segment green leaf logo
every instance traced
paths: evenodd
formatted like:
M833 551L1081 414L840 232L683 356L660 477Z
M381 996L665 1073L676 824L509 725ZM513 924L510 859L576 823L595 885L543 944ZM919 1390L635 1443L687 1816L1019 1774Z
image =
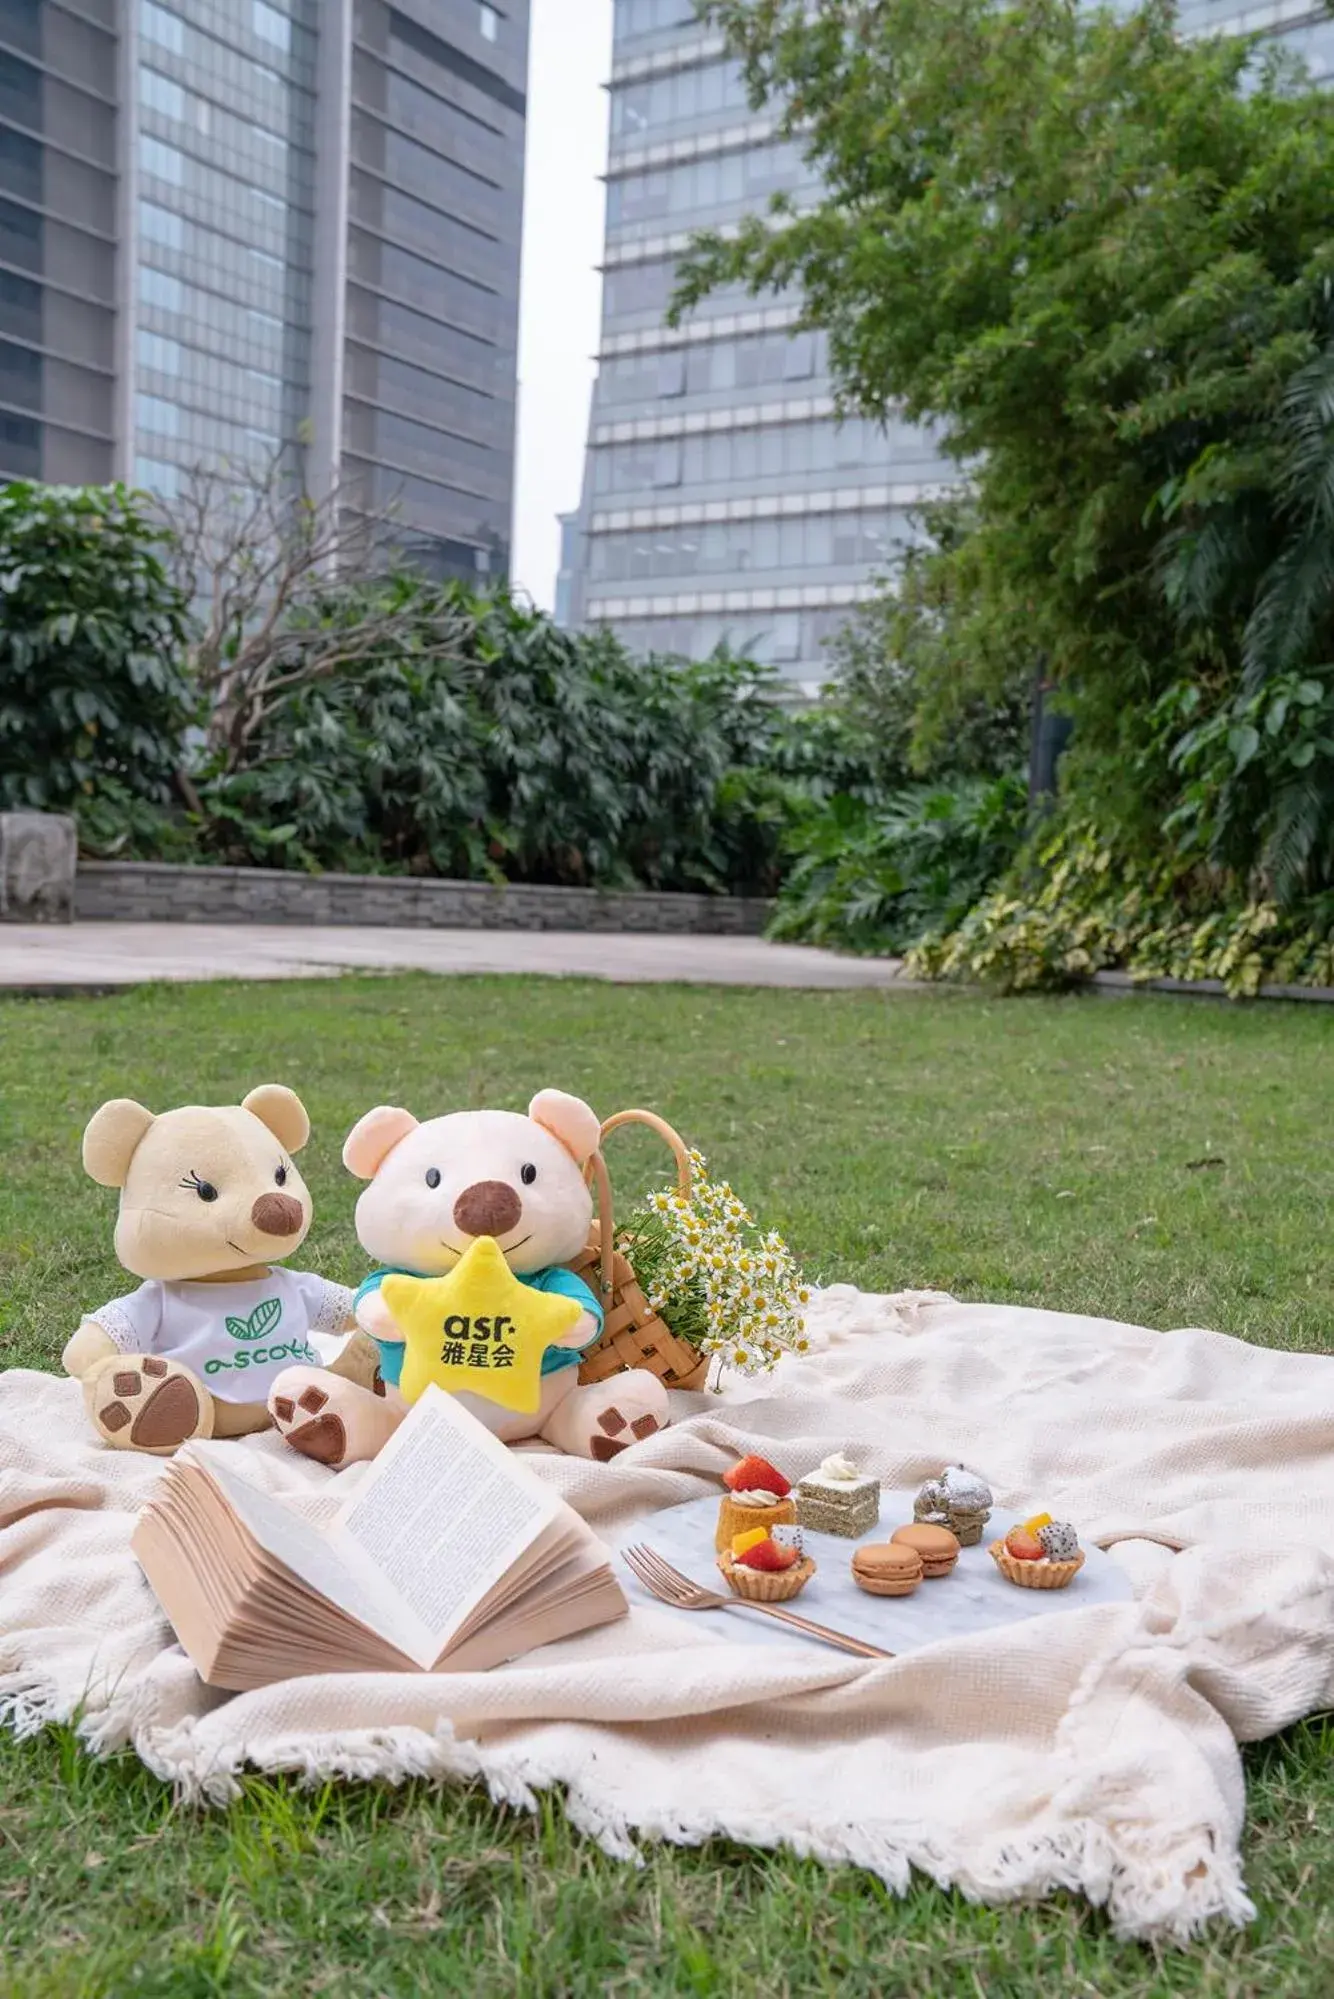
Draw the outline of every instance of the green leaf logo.
M228 1332L236 1340L251 1342L261 1339L275 1328L281 1318L282 1308L279 1298L271 1298L260 1303L248 1319L228 1315L225 1321Z

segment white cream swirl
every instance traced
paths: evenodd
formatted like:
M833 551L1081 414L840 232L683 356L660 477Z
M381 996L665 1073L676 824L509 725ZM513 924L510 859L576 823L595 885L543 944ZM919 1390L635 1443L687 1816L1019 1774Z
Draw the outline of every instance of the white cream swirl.
M748 1490L734 1493L731 1496L734 1503L744 1506L763 1507L772 1507L781 1503L779 1496L768 1490Z
M816 1475L821 1480L836 1484L849 1484L859 1482L862 1476L856 1464L844 1453L836 1453L827 1457L819 1466Z

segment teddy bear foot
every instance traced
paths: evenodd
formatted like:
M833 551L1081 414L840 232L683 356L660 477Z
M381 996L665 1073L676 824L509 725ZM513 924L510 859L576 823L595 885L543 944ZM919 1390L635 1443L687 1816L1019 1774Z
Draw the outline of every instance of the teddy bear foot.
M605 1463L670 1424L668 1393L659 1379L645 1370L632 1369L597 1384L578 1388L568 1396L544 1426L542 1435L564 1452Z
M397 1393L386 1389L380 1380L372 1390L331 1375L326 1369L298 1366L284 1370L275 1382L267 1404L275 1426L294 1451L334 1469L373 1459L400 1424L406 1407Z
M214 1414L211 1398L190 1370L181 1364L155 1355L130 1355L111 1358L84 1381L85 1398L93 1423L102 1439L112 1447L168 1457L187 1441L209 1439L214 1432Z

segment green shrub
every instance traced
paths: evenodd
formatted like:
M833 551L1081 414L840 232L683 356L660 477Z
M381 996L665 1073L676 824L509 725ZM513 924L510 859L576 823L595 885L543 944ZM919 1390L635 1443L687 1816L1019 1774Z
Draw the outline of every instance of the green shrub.
M908 949L929 932L952 929L1012 861L1024 836L1027 801L1026 786L1016 777L963 779L951 788L916 787L875 803L839 795L797 822L786 845L792 863L769 934L777 938L874 952L897 953Z
M459 585L398 578L367 588L435 594L459 613L453 624L467 635L450 655L398 650L277 700L241 769L201 779L201 850L224 861L356 871L389 871L562 884L767 893L775 886L793 782L769 764L770 749L788 726L765 671L722 655L694 664L635 658L607 634L575 635L507 596L478 596Z
M54 810L168 799L186 731L197 713L190 682L181 665L186 606L163 565L164 536L140 498L121 487L68 489L15 482L0 491L0 806Z
M1170 856L1154 870L1128 869L1091 824L1059 824L1040 837L1022 863L957 923L921 940L908 956L908 968L915 976L982 983L1004 992L1067 989L1085 983L1100 970L1121 969L1137 979L1220 980L1231 997L1251 996L1268 984L1334 986L1334 896L1315 897L1286 912L1269 901L1221 902L1207 878L1185 883Z

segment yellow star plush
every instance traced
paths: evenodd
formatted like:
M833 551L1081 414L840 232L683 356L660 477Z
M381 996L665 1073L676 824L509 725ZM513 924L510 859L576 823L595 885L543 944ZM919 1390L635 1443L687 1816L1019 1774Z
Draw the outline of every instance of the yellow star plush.
M405 1348L399 1389L412 1404L432 1382L447 1391L474 1393L522 1415L537 1411L541 1394L541 1363L544 1351L572 1329L584 1310L575 1298L538 1291L514 1277L496 1240L479 1236L448 1275L432 1279L393 1274L382 1279L381 1295L404 1338Z

